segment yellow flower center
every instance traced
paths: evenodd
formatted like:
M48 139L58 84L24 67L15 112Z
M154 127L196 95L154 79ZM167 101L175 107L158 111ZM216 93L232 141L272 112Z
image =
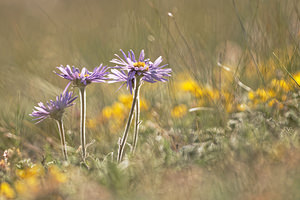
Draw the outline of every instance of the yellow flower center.
M144 68L143 71L148 71L149 70L149 66L148 65L147 67L145 62L136 62L132 65L135 67L142 68L146 66L145 70Z
M145 65L145 62L135 62L134 65L134 67L145 67L146 63Z
M89 74L85 74L84 77L89 77ZM81 76L80 72L79 74L79 78Z

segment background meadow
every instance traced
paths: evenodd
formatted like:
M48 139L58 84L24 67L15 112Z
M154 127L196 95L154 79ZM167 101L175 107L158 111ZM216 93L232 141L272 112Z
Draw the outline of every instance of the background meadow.
M245 0L241 1L227 0L149 0L79 1L55 0L51 1L39 0L0 0L0 140L0 199L220 199L300 199L300 151L299 147L300 125L299 89L300 79L300 2L296 0ZM89 170L82 164L80 158L79 124L80 112L79 103L67 110L64 118L70 163L62 162L58 130L53 120L46 120L36 126L30 116L34 105L41 101L45 102L62 92L67 82L53 73L57 66L67 64L92 69L101 63L112 66L109 62L120 49L138 51L145 49L146 56L154 60L160 55L173 71L168 83L144 84L141 90L141 120L140 135L136 154L132 156L128 153L121 165L116 163L117 141L123 132L131 103L131 96L125 87L119 90L120 84L92 84L87 87L87 147ZM127 141L131 144L133 129Z

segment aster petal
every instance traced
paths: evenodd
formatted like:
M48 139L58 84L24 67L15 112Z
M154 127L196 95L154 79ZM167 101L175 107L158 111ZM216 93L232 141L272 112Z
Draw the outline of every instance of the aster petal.
M127 90L129 88L130 93L132 94L133 86L132 85L132 81L128 79L127 82Z
M139 59L140 62L144 61L145 53L144 55L144 50L141 50L140 54Z
M127 63L123 60L113 59L109 62L119 65L125 65L126 67Z
M120 49L121 53L122 53L124 58L125 58L126 61L127 59L127 57L125 53L122 49Z
M42 117L44 118L40 118L42 119L34 123L37 124L41 122L47 118L49 117Z
M81 71L80 76L82 78L84 78L86 73L87 73L87 70L84 66Z
M161 56L157 58L152 65L152 67L156 68L159 64L163 61Z
M69 87L72 82L71 80L66 86L63 92L63 94L65 94Z
M34 106L35 109L41 112L43 112L47 113L48 112L44 109L36 106Z
M131 56L131 60L135 62L136 62L135 55L133 51L131 50L130 49Z
M56 68L59 69L64 75L68 74L68 73L62 65L59 67Z
M134 66L134 62L132 62L132 60L128 58L127 59L128 65L133 67Z

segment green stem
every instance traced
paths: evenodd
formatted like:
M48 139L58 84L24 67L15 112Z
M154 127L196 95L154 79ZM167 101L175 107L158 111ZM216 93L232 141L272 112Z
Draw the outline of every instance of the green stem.
M140 83L140 79L141 78L137 77L135 79L134 87L135 85L133 99L131 108L130 110L128 119L123 136L119 144L118 154L117 161L120 162L122 161L123 155L124 150L128 136L128 133L132 119L133 113L136 103L139 93Z
M60 120L56 120L58 126L60 137L62 149L63 154L66 161L68 160L67 151L65 139L65 135L63 126L63 122L62 119Z
M80 123L80 137L81 143L82 157L85 162L86 154L86 139L85 130L86 112L86 91L85 87L79 87L80 95L81 108Z
M139 131L140 120L139 122L140 114L140 104L139 95L139 91L138 89L136 102L135 109L135 122L134 133L133 142L132 153L134 154L137 144ZM140 89L140 86L139 87Z

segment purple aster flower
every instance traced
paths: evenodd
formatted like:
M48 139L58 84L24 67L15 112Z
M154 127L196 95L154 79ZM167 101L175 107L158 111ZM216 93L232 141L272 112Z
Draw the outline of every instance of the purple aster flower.
M35 123L38 123L49 117L54 119L57 120L61 120L64 112L65 108L69 107L73 105L73 101L78 97L71 96L74 94L71 92L66 91L65 93L58 96L57 96L55 101L51 100L44 105L42 102L38 103L38 106L33 107L36 109L29 115L36 118L33 120L39 120Z
M80 126L81 147L83 160L85 160L86 156L86 144L85 128L86 114L86 86L91 83L94 82L98 83L101 82L106 82L107 77L108 73L107 71L108 67L100 65L101 66L94 68L93 72L89 72L84 66L81 71L73 66L72 69L68 64L66 67L62 66L56 68L59 69L61 73L59 73L53 72L55 73L59 76L70 81L67 85L64 91L64 93L72 82L74 86L79 88L80 100L81 103Z
M73 66L72 65L72 69L68 64L65 68L62 64L59 68L58 66L57 69L59 69L61 73L59 73L53 72L56 74L61 77L70 81L66 87L65 91L69 86L72 82L74 87L84 87L93 82L105 82L107 73L106 70L109 69L105 66L102 66L102 64L98 67L94 68L93 72L88 71L84 66L80 72L80 69Z
M169 68L164 68L167 64L159 66L163 61L161 56L156 59L153 64L149 59L145 59L144 49L141 52L137 60L133 51L131 49L128 53L128 57L123 50L120 50L124 58L121 58L119 55L115 54L116 58L115 58L110 61L116 65L114 70L113 68L108 76L111 80L110 83L115 82L127 82L127 88L129 88L132 94L132 85L133 81L136 77L140 77L142 81L153 83L158 81L165 82L167 81L166 77L169 77L172 70ZM119 69L119 71L115 69Z
M135 112L135 121L134 134L132 148L132 152L133 154L137 146L139 126L141 122L139 121L140 111L139 93L141 85L146 81L147 82L154 83L158 81L165 82L168 80L165 78L171 76L172 69L168 68L163 68L168 65L160 65L162 62L162 56L158 57L153 64L149 59L145 59L144 49L140 53L139 58L136 58L134 53L131 49L128 53L128 57L124 52L125 51L120 50L122 53L124 58L121 58L119 55L115 54L116 58L115 58L110 61L117 65L113 68L108 76L110 79L109 83L118 82L122 82L127 83L127 87L130 90L131 94L134 88L132 105L130 110L129 115L122 138L119 139L119 144L117 160L121 163L123 156L123 154L133 116L133 112Z
M77 97L71 96L74 94L71 92L66 91L58 96L57 96L55 101L51 100L44 105L42 102L38 103L38 106L33 107L36 109L29 115L36 118L33 120L38 120L37 124L47 118L51 118L56 120L58 127L59 132L61 141L62 150L65 160L68 160L67 152L67 148L65 139L65 135L63 126L63 122L62 118L65 108L72 106L74 101Z

